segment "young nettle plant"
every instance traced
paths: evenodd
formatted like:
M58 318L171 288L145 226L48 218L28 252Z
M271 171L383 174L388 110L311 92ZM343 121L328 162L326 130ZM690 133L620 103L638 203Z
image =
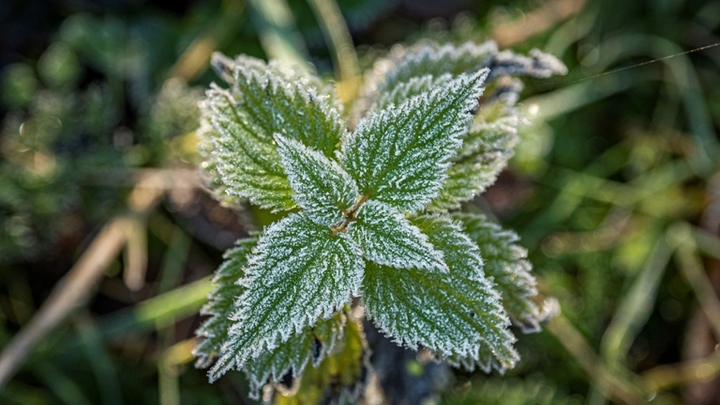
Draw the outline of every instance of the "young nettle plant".
M252 238L240 240L217 271L214 289L203 312L210 316L197 333L203 339L194 351L200 367L210 367L209 377L212 382L231 369L244 370L251 382L254 396L266 382L277 382L289 373L299 377L309 366L349 378L360 375L362 350L350 353L348 347L362 347L362 334L351 306L358 304L377 327L400 344L415 350L422 348L458 367L505 371L519 361L510 329L511 320L525 332L538 330L541 312L532 299L537 293L525 251L516 244L518 238L478 213L463 213L455 210L492 184L512 154L521 120L514 106L522 84L510 75L548 76L564 72L564 66L554 58L534 50L528 57L500 51L491 43L456 46L423 43L379 63L388 73L367 79L363 98L355 104L356 127L349 132L342 106L331 89L317 78L242 55L234 60L215 54L212 64L230 87L211 86L202 105L201 148L218 197L229 205L244 201L286 215ZM344 374L330 363L353 369Z

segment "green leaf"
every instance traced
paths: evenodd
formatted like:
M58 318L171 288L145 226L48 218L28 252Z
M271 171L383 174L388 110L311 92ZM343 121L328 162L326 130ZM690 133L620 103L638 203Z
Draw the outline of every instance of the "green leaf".
M197 358L196 366L202 368L209 367L213 360L219 353L223 344L227 338L229 329L233 323L229 318L235 311L235 302L246 288L236 283L245 276L244 268L247 264L247 256L258 242L256 238L240 239L236 243L236 247L228 250L224 255L225 261L216 271L212 281L217 286L208 296L208 302L201 310L201 315L211 315L196 332L197 336L203 338L193 351L193 355Z
M276 405L295 405L337 403L354 403L367 376L367 358L368 352L365 347L363 333L358 322L348 321L345 333L336 350L315 367L306 369L301 379L294 384L300 384L295 391L288 394L276 393L274 400Z
M291 209L296 205L291 196L292 190L274 145L266 140L261 140L252 135L259 132L238 108L239 102L232 93L213 84L206 94L207 98L201 104L203 119L211 124L201 126L200 134L203 143L200 147L206 160L203 166L212 174L216 176L212 181L212 185L221 185L216 190L223 200L235 202L246 198L263 208L270 209L275 211Z
M522 120L515 116L503 117L492 123L476 123L472 125L448 171L448 175L437 197L431 204L432 208L447 209L455 209L460 207L460 202L471 200L495 182L498 176L514 153L513 149L518 140L517 129Z
M235 323L230 329L228 339L209 375L212 382L231 368L241 369L248 360L258 357L263 351L272 350L289 339L290 335L331 316L351 300L351 294L357 296L362 278L363 262L357 248L344 233L334 234L328 227L315 224L310 218L303 214L291 214L267 228L249 259L245 278L242 282L246 289L236 304L238 309L232 317Z
M411 98L430 91L436 87L452 80L452 75L446 74L438 77L427 75L415 77L411 77L408 81L400 83L390 91L381 93L371 108L371 110L382 110L394 105L399 105Z
M349 173L357 182L361 193L375 200L384 202L406 212L414 213L422 208L436 196L445 178L450 159L460 145L460 138L466 134L470 116L482 92L482 84L487 71L469 75L464 75L432 90L410 99L401 104L370 115L359 122L355 131L343 141L341 161Z
M376 263L400 269L418 268L425 270L432 270L447 271L447 267L443 260L442 253L438 252L428 241L427 237L415 226L410 223L400 211L388 205L381 202L370 200L361 206L356 216L356 220L349 225L348 234L358 245L363 252L365 258Z
M354 181L347 172L334 161L294 140L286 138L277 134L275 137L284 166L294 192L294 199L316 223L324 225L331 225L341 220L344 211L352 206L359 196L357 188Z
M393 105L398 105L409 98L427 93L431 87L445 83L453 77L479 71L485 68L489 69L487 91L480 103L475 124L465 139L447 172L440 194L430 205L435 209L457 209L460 202L470 200L493 183L512 155L512 149L517 141L517 128L521 121L514 106L522 89L522 82L508 75L525 75L537 77L546 77L567 72L565 66L554 57L533 49L527 57L508 51L499 52L494 42L479 44L468 42L458 46L451 44L441 46L432 42L424 41L402 53L382 62L379 66L384 66L388 72L385 77L367 85L370 96L373 100L370 112ZM500 113L500 117L494 116L490 121L485 111L489 109ZM368 105L367 101L358 105Z
M339 313L328 319L320 321L312 327L306 327L302 332L294 334L287 340L274 349L264 352L258 357L251 360L245 365L244 370L250 383L250 397L257 399L260 390L266 382L279 383L285 375L291 372L294 377L300 377L310 361L316 368L334 348L343 335L345 316Z
M345 126L341 114L342 105L337 101L333 86L324 85L320 79L297 70L290 69L274 61L267 63L261 60L243 55L237 57L234 62L220 54L215 53L212 63L216 68L227 71L232 78L228 80L233 94L240 95L243 109L260 128L262 132L255 135L262 139L272 142L273 135L278 133L288 138L297 140L329 157L333 157L341 138L345 132Z
M363 283L363 301L369 316L379 328L400 342L415 350L421 345L441 358L468 358L480 362L482 352L490 351L494 356L494 366L501 371L513 367L518 360L518 355L512 346L515 339L508 329L509 321L491 281L482 274L482 262L478 249L460 229L459 225L443 217L423 216L413 221L428 237L431 243L444 253L449 273L430 273L415 269L400 271L384 266L368 262Z
M400 85L408 82L413 78L421 77L429 75L436 78L446 74L456 76L466 73L476 72L491 65L494 57L498 51L497 45L491 41L480 44L472 42L467 42L458 47L452 44L441 46L435 43L426 41L409 48L396 62L395 68L389 71L379 89L380 94L393 92Z
M516 76L527 76L539 78L547 78L556 75L563 75L567 74L567 67L553 55L541 51L537 49L531 49L527 56L515 54L514 52L507 50L497 53L494 57L491 65L489 66L491 70L490 77L492 78L505 75Z
M217 53L213 58L213 63L231 85L230 89L223 89L213 84L201 106L204 124L199 132L202 140L200 148L204 155L206 167L214 177L213 184L220 184L221 197L232 202L247 197L252 203L274 211L291 209L295 204L291 197L292 191L275 146L273 136L279 134L298 141L331 157L344 131L344 124L333 98L312 79L292 70L284 69L273 63L268 64L253 58L242 56L233 61Z
M475 72L485 68L490 68L488 81L503 75L542 77L548 77L559 74L565 74L568 70L558 59L553 56L534 49L529 52L529 56L518 55L510 51L499 52L496 44L492 40L479 44L472 42L467 42L459 46L448 44L441 46L433 42L425 41L410 48L395 61L395 68L390 70L378 88L378 94L393 92L400 85L408 82L413 78L422 77L427 75L438 77L447 74L455 76L465 73Z
M541 316L539 309L531 299L537 295L536 281L530 272L531 266L527 259L527 251L515 243L520 239L513 231L505 230L482 215L465 213L457 213L452 216L464 225L466 232L478 247L485 262L485 271L488 276L493 277L501 296L504 307L515 324L521 328L524 333L536 332L540 330L539 324Z

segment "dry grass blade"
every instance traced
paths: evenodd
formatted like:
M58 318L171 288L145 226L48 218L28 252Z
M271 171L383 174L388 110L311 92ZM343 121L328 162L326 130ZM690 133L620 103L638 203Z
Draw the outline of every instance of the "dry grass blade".
M0 387L4 386L18 370L31 350L75 309L82 305L88 298L107 267L119 253L127 239L127 230L129 221L148 214L156 205L167 189L176 185L197 186L196 177L174 171L154 171L140 180L131 193L128 202L131 212L117 217L107 223L75 264L57 285L31 320L9 343L0 354Z
M580 12L585 4L585 0L556 0L547 3L530 13L524 16L521 20L501 25L495 28L491 35L501 47L508 47L522 42L533 36L548 30L560 22Z
M4 386L16 372L35 345L50 332L74 309L81 305L88 297L89 292L99 279L110 262L117 256L125 241L127 221L123 216L109 222L98 235L79 260L57 286L35 315L4 349L0 357L0 386Z
M720 375L720 353L716 350L713 354L703 359L695 360L677 364L658 366L643 373L642 377L650 388L653 391L669 389L678 386L687 385L698 382L709 381Z
M126 246L124 252L124 260L125 266L123 275L125 284L131 291L138 291L144 286L147 267L147 244L146 223L142 218L127 218L126 235Z
M360 87L360 80L361 76L358 59L347 24L344 19L337 4L334 0L310 0L309 2L313 9L331 50L335 66L336 74L340 81L338 85L338 92L340 97L344 102L348 102L352 100L356 97Z

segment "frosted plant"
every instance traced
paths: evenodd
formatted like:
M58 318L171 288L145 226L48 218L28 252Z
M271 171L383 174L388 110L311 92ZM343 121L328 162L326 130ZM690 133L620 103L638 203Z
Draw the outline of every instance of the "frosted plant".
M201 150L218 198L231 205L244 200L285 216L253 238L241 240L228 253L214 280L216 286L202 312L209 316L197 334L204 339L196 348L197 366L208 367L211 382L232 369L244 371L251 382L251 394L257 396L265 382L276 383L289 373L297 377L314 369L307 381L344 381L348 388L363 372L364 344L354 305L360 305L378 328L404 347L426 350L456 366L503 372L519 362L511 322L525 332L538 331L541 312L532 300L537 293L525 251L516 244L518 237L478 214L450 212L492 184L512 154L521 120L514 106L523 84L508 75L547 76L563 72L564 66L554 58L534 50L528 57L498 51L494 43L457 45L421 44L380 63L387 74L367 79L363 98L356 104L354 129L350 131L332 89L317 79L280 66L243 56L233 60L216 54L212 63L229 88L212 85L202 103Z

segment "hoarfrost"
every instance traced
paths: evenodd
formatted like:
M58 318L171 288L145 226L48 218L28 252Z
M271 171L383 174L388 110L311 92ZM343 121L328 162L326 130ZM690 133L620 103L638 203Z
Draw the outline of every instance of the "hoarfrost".
M460 145L460 139L466 134L470 117L469 111L473 111L482 92L482 86L487 70L471 75L463 75L432 90L409 99L397 107L391 106L384 110L371 114L359 123L355 131L346 138L342 145L341 162L357 182L361 193L394 206L405 212L415 213L437 196L445 178L450 159Z
M362 250L365 258L376 263L400 269L419 268L424 270L441 271L447 271L447 267L444 263L442 253L434 249L432 245L428 243L427 237L415 226L410 223L401 212L385 203L371 200L364 204L360 209L357 215L357 220L348 227L348 234L358 245Z
M479 248L485 260L485 272L492 277L501 296L503 305L513 321L525 334L540 331L539 323L543 318L538 307L531 299L537 295L536 281L530 272L531 266L527 259L527 251L515 243L520 239L513 231L504 230L498 225L489 221L485 216L476 214L457 213L452 216L462 223L466 232Z
M429 273L416 269L398 271L386 266L368 263L363 284L363 301L368 315L379 328L395 338L399 343L416 350L420 344L440 358L467 358L480 361L480 352L485 349L491 350L497 363L511 369L518 360L518 354L512 346L515 339L508 329L509 321L491 282L482 273L482 262L477 247L459 230L459 226L447 218L423 216L413 221L428 235L429 241L442 251L449 269L448 273Z
M316 223L323 225L332 225L340 220L344 211L352 206L358 197L358 190L354 181L344 169L321 153L313 150L296 141L284 137L278 134L275 138L284 167L294 193L293 197L297 202Z
M215 380L231 368L240 369L250 360L259 356L265 351L274 349L289 339L293 333L300 333L304 328L333 315L337 309L350 302L351 294L358 294L362 278L363 262L355 245L342 234L332 236L327 227L317 225L304 214L292 214L268 227L249 257L245 281L247 288L236 303L237 310L231 318L235 322L230 329L228 338L222 349L218 360L210 371L210 379Z

